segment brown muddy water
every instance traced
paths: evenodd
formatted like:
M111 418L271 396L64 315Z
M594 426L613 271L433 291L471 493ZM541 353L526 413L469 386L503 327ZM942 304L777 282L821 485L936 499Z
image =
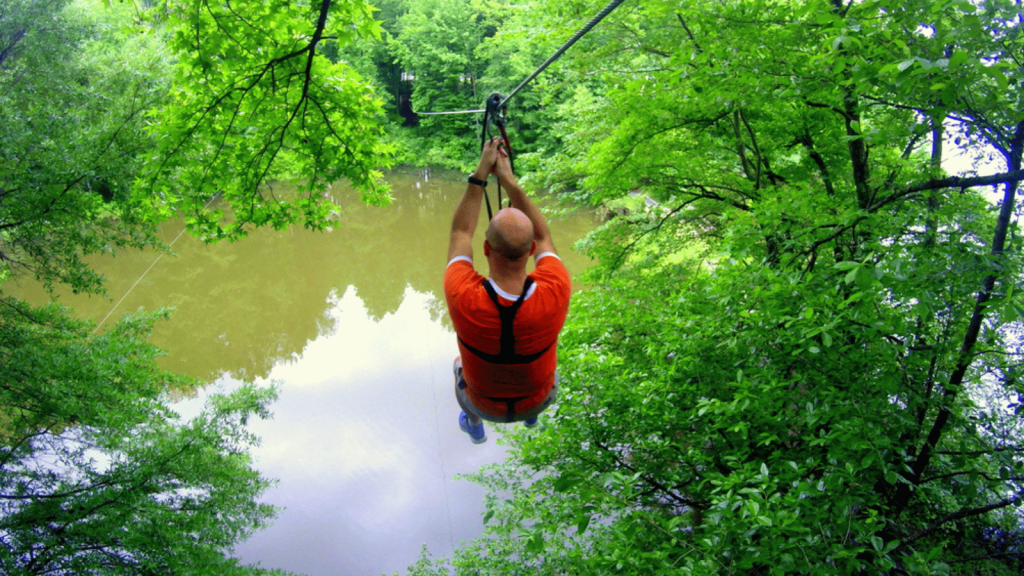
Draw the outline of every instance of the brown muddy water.
M487 425L488 443L474 446L458 427L451 368L458 347L445 308L442 280L452 213L465 188L463 174L410 168L389 174L395 200L387 209L362 206L357 194L340 185L332 190L344 211L336 227L327 232L258 230L241 242L206 245L181 231L181 223L169 223L162 232L177 256L138 252L90 260L105 277L110 298L60 295L57 301L98 322L112 322L126 312L176 306L171 320L158 323L150 340L168 352L163 367L211 382L209 390L230 389L242 380L277 381L281 389L272 420L255 422L251 429L264 439L254 453L258 470L279 482L265 494L264 501L284 508L274 524L234 550L244 562L318 576L372 575L404 571L424 546L437 557L482 534L483 490L454 476L502 459L505 450L495 442L503 426ZM552 237L571 273L578 274L590 261L570 248L596 224L592 213L580 211L551 220ZM38 304L50 299L43 291L26 283L17 288L8 281L4 290ZM481 242L487 214L484 208L474 245L477 269L486 274ZM175 405L182 415L196 414L206 393Z

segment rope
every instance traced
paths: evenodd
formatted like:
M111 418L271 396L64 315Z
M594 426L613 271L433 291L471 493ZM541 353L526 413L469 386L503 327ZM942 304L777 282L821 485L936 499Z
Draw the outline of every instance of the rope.
M504 145L507 152L510 163L510 167L514 170L512 151L510 143L505 127L506 120L498 104L502 99L502 95L497 92L490 94L486 101L486 105L481 132L481 151L484 147L488 139L492 137L489 128L492 122L499 128ZM486 203L488 214L488 220L492 219L493 215L488 193L484 189L484 196ZM500 211L502 202L502 191L500 182L497 182L497 206Z
M543 63L525 80L510 92L499 105L499 108L503 108L508 101L519 91L537 76L549 65L559 58L562 54L584 35L588 32L624 1L622 0L612 0L607 6L571 37L568 41Z
M486 144L489 134L488 127L489 125L490 105L484 111L484 115L481 133L481 151ZM483 194L485 200L488 216L488 221L494 218L489 197L485 187ZM495 96L493 95L487 99L488 101ZM499 210L500 208L500 195L499 197Z
M512 150L506 129L506 119L499 105L503 98L500 93L496 92L487 97L481 134L481 151L492 136L489 130L492 121L499 129L510 164L514 174L514 160ZM488 221L494 217L489 199L489 195L485 189L484 194L488 212ZM500 182L497 182L497 206L500 211L502 203L502 190Z
M95 334L99 329L120 305L130 293L148 273L164 255L164 253L160 253L157 257L114 306L111 309L103 319L97 324L92 333Z

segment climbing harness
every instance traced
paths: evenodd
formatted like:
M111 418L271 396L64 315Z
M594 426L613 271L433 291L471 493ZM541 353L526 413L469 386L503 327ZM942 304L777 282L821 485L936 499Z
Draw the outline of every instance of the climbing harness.
M547 59L531 74L507 95L496 92L488 96L483 109L434 112L418 112L419 115L444 115L478 113L483 112L484 116L481 138L481 149L485 144L488 138L491 122L499 129L514 173L514 164L512 164L512 151L505 127L507 122L506 114L508 101L559 57L623 2L625 0L611 0L606 6ZM486 189L484 193L489 219L493 218L492 208ZM498 201L498 209L501 210L501 190L499 182L497 191Z
M529 364L537 360L551 349L553 342L537 353L531 354L516 354L515 349L515 338L513 330L513 323L516 315L534 283L533 278L527 277L522 292L513 305L509 306L502 306L496 291L489 280L483 280L482 285L498 311L501 323L500 346L498 354L489 354L471 346L459 336L459 341L467 350L480 359L491 364L504 365ZM488 397L489 400L498 403L503 403L507 406L506 422L511 423L515 418L515 405L530 396L504 397Z
M471 352L480 359L492 364L506 365L513 364L528 364L534 362L550 349L554 343L550 344L537 353L525 355L515 353L515 340L513 330L513 321L534 282L532 278L527 277L522 293L512 306L503 306L499 303L498 296L490 281L485 279L482 284L498 311L501 323L500 349L498 354L489 354L472 347L460 338L460 342Z

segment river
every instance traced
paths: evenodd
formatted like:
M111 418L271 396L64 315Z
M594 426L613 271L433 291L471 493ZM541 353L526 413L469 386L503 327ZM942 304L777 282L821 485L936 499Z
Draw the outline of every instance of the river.
M343 211L336 226L327 232L257 230L241 242L206 245L182 231L181 223L168 223L161 232L177 256L162 256L148 250L94 258L88 261L105 276L110 298L59 293L57 301L98 322L111 322L125 312L175 306L172 320L158 323L150 341L169 352L160 362L165 368L212 382L207 391L175 405L183 415L196 412L208 390L227 389L244 380L277 381L281 389L272 420L255 422L250 428L264 439L254 453L257 469L279 482L265 494L264 501L284 508L273 525L239 546L235 552L244 562L317 576L370 575L404 571L425 546L433 556L447 555L461 543L482 535L483 489L454 477L501 459L505 449L496 443L502 426L488 425L488 443L474 446L458 427L451 368L458 347L445 308L442 279L452 213L465 187L463 174L409 168L388 174L395 201L387 208L364 207L345 185L331 189ZM550 221L555 244L573 275L590 264L570 247L596 225L590 212L576 212ZM4 290L38 304L50 299L41 289L27 282L16 288L8 282ZM477 269L486 274L481 242L487 214L484 209L474 243Z

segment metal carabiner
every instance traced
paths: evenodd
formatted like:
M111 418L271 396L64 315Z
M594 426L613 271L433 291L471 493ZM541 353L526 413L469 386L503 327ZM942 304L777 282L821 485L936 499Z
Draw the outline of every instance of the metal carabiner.
M500 92L494 92L485 100L485 107L487 115L490 119L497 127L502 128L506 122L505 113L507 113L507 107L501 109L500 106L505 97Z

